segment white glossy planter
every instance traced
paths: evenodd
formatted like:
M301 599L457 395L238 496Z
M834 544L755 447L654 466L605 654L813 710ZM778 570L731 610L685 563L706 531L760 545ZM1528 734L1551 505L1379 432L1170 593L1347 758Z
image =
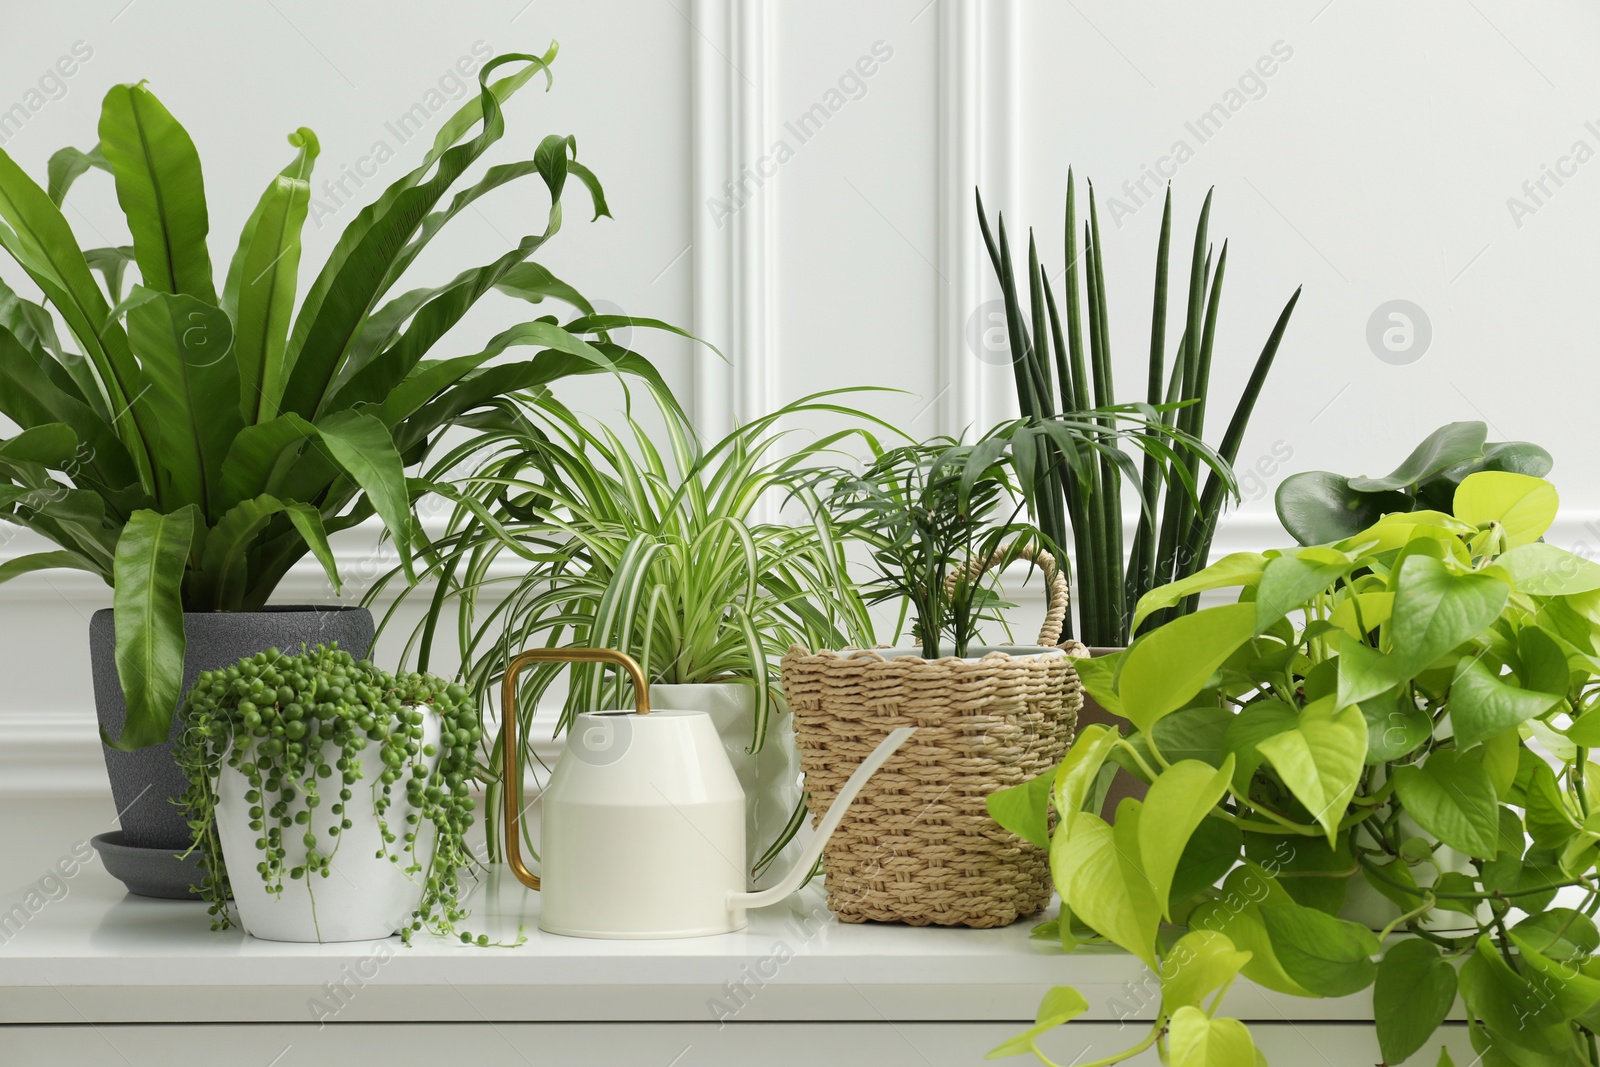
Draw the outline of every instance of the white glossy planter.
M375 812L374 791L382 789L378 776L382 766L376 743L361 751L364 776L351 787L352 797L345 805L343 817L355 824L340 834L329 877L284 878L282 894L269 894L255 869L262 856L254 844L260 835L249 826L248 780L225 763L219 775L216 824L240 923L250 936L277 941L322 943L373 940L392 936L411 918L421 899L422 875L407 876L402 869L409 864L409 852L402 852L399 864L375 854L384 847ZM391 854L402 847L409 805L402 784L395 784L384 820L398 839L387 848ZM302 864L307 853L298 833L285 832L286 867ZM420 827L416 858L426 867L434 850L431 827ZM427 711L424 720L424 744L437 744L440 729L437 715ZM320 838L333 818L326 800L313 814ZM330 745L325 759L331 764L341 754ZM427 760L430 771L437 766L437 756ZM303 810L303 799L297 799L293 811Z
M1345 904L1339 912L1339 917L1362 924L1376 931L1381 930L1403 913L1403 909L1373 887L1364 876L1358 875L1349 879ZM1420 924L1423 929L1437 933L1446 933L1477 929L1479 925L1462 913L1435 908ZM1434 852L1434 861L1442 871L1474 876L1475 872L1471 857L1447 846L1442 846ZM1422 864L1410 870L1419 887L1425 889L1434 884L1439 874L1432 865ZM1399 825L1403 837L1425 837L1429 836L1409 817L1402 812ZM1487 903L1478 906L1478 919L1486 924L1493 914Z
M755 692L753 686L736 683L656 684L650 687L651 706L671 710L702 710L709 714L743 790L746 804L746 871L750 871L780 835L802 801L801 768L795 743L792 719L780 696L768 719L768 730L761 751L749 753L754 728ZM797 861L809 832L805 827L752 884L757 888L769 888Z

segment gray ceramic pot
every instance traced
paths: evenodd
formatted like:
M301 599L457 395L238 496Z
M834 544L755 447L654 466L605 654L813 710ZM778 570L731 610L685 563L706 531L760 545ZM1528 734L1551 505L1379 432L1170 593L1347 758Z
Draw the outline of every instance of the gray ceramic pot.
M102 746L122 830L117 843L122 850L143 849L151 852L136 881L124 880L130 891L143 895L185 896L193 877L192 867L175 859L173 853L187 849L191 835L177 801L187 784L175 763L170 742L130 753ZM358 659L367 656L375 633L371 613L363 608L286 606L241 613L185 613L186 651L182 686L185 695L203 671L226 666L271 647L293 652L302 646L335 642ZM112 737L120 736L127 714L115 662L115 635L112 609L96 611L90 623L91 661L99 725ZM169 871L169 886L161 883L162 870ZM173 737L180 727L175 719Z

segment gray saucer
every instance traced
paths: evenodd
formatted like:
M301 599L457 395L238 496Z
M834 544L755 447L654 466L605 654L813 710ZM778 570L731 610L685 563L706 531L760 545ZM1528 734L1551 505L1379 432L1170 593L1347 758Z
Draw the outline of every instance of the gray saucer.
M171 899L194 900L203 899L190 888L203 878L198 851L180 860L173 849L130 846L124 843L124 831L114 830L95 836L90 842L98 852L107 871L125 884L129 891L138 895Z

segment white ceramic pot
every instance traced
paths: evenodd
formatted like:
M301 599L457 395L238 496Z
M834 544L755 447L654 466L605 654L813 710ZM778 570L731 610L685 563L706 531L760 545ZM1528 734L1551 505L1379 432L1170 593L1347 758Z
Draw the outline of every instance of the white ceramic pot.
M256 871L261 855L255 844L260 835L249 827L248 779L224 763L217 784L216 825L241 926L252 936L275 941L324 943L384 939L396 933L412 916L421 900L422 876L402 873L411 856L402 850L399 864L375 854L384 847L373 802L382 766L376 743L361 751L364 776L353 785L342 815L354 824L340 834L328 877L284 878L282 894L269 894ZM391 854L402 848L409 806L402 784L394 785L384 820L398 840L387 848ZM285 832L286 867L303 863L306 851L299 834ZM422 826L415 855L426 868L433 856L432 828ZM423 743L437 745L440 727L437 715L425 710ZM324 804L313 812L319 838L325 836L327 824L334 819L325 796ZM330 765L342 754L330 742L323 756ZM430 772L437 767L438 756L426 759ZM298 797L292 810L303 810L304 800ZM330 792L337 799L337 785Z
M1376 931L1381 930L1403 913L1403 909L1373 887L1362 874L1349 878L1345 903L1339 913L1339 917L1362 924ZM1447 846L1442 846L1434 851L1434 861L1439 869L1424 863L1409 870L1419 887L1425 889L1434 884L1441 871L1458 873L1473 877L1475 872L1471 857ZM1419 923L1423 929L1437 933L1446 933L1477 929L1479 925L1470 917L1458 912L1435 908ZM1402 812L1399 825L1402 838L1429 837L1410 817ZM1493 913L1486 902L1478 906L1478 920L1487 924Z
M792 718L774 686L775 705L769 717L767 733L761 751L751 754L756 706L754 686L736 683L651 684L649 697L654 708L678 710L702 710L709 714L745 795L746 874L750 872L772 844L777 841L803 801L800 763L795 743ZM808 825L786 845L753 883L756 888L770 888L797 859L809 834Z

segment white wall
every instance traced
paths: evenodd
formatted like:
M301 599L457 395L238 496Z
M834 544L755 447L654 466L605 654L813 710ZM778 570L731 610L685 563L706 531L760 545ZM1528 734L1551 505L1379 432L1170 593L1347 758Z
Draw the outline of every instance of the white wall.
M972 184L1019 229L1036 226L1046 260L1059 268L1063 185L1068 164L1135 211L1101 201L1115 350L1124 396L1140 396L1159 205L1139 205L1119 188L1185 140L1194 155L1176 171L1174 264L1182 264L1205 188L1217 186L1211 233L1232 239L1212 417L1221 420L1282 303L1298 283L1306 291L1240 457L1246 467L1265 457L1246 504L1221 534L1225 545L1277 542L1270 491L1294 469L1385 472L1428 430L1449 419L1486 419L1495 437L1537 439L1554 453L1568 512L1553 536L1570 547L1600 539L1582 525L1600 513L1600 491L1587 466L1594 351L1587 313L1600 265L1586 250L1600 220L1600 162L1584 164L1533 202L1522 187L1575 151L1600 152L1600 73L1588 59L1600 14L1572 0L1526 9L1503 0L1395 5L1361 0L1128 4L1030 1L552 0L389 4L379 19L363 6L287 0L227 7L158 0L19 7L0 40L0 112L17 102L80 40L94 55L3 144L34 175L59 145L91 146L100 97L111 83L145 77L191 131L205 159L216 257L228 255L241 217L288 152L281 137L302 123L322 136L321 175L334 177L384 139L400 152L362 192L363 199L421 157L423 137L401 145L385 127L481 41L498 52L562 43L554 91L527 90L512 103L498 160L520 158L547 132L570 132L606 185L616 219L590 223L571 197L565 228L544 260L593 298L693 326L729 354L730 362L657 338L647 348L710 431L820 388L862 383L906 390L863 402L919 434L954 432L1008 412L1009 369L979 360L966 341L967 320L995 295L973 221ZM93 582L53 574L0 586L0 834L13 833L22 794L74 795L102 805L87 674L86 614L109 599ZM462 217L414 274L420 283L488 260L541 219L542 197L509 191ZM1379 360L1365 338L1372 312L1394 298L1420 305L1432 325L1431 347L1403 366ZM90 175L70 217L89 243L122 239L108 180ZM463 353L518 317L516 305L491 299L440 350ZM1185 126L1216 103L1239 105L1204 144ZM586 382L566 395L599 414L619 403L613 388ZM337 212L307 239L311 264L328 250L342 220ZM326 595L310 569L292 578L280 600ZM1272 76L1230 90L1278 45ZM360 567L370 550L356 538L343 547L347 566ZM1513 218L1510 196L1534 208Z

